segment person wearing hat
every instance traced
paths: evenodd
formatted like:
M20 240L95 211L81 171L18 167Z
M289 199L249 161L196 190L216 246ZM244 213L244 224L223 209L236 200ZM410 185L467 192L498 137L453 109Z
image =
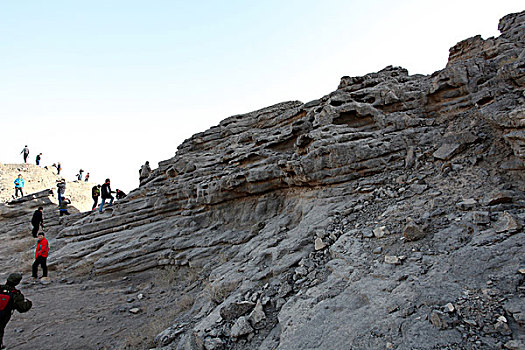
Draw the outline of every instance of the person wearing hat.
M3 343L3 337L5 328L10 319L14 309L21 313L29 311L32 306L32 302L28 299L26 299L22 293L15 288L21 281L22 277L21 273L11 273L8 277L5 285L0 285L0 307L4 304L4 308L0 312L0 348L5 350L5 346Z

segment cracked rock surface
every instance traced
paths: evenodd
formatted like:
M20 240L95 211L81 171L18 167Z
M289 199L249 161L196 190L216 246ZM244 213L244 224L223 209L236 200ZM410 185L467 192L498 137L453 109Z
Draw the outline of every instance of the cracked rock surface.
M107 330L98 337L97 349L111 344L125 348L190 349L515 349L525 348L525 240L523 228L525 217L525 12L502 17L499 37L485 40L478 36L462 41L451 48L447 67L429 76L408 74L408 70L394 66L360 77L343 77L336 91L308 103L290 101L229 118L182 143L173 158L159 163L159 167L120 203L102 214L89 212L72 215L49 233L53 250L50 267L74 286L84 283L107 283L108 292L126 282L133 296L146 289L150 298L115 297L111 305L113 316L98 310L98 317L112 317L113 322L98 323L72 333ZM132 316L144 331L133 338L118 330L116 315L127 320ZM146 326L149 322L163 325L162 329ZM30 321L17 317L19 327Z

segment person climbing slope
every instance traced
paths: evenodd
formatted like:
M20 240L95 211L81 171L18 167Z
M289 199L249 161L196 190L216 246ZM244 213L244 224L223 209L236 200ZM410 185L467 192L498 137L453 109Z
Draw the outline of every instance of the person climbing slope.
M92 208L94 211L98 204L98 200L100 196L100 190L101 186L100 184L98 185L93 186L92 191L92 198L94 202Z
M6 348L3 342L3 339L5 328L15 310L21 313L29 311L32 306L32 302L28 299L26 299L22 293L15 288L21 281L22 277L21 273L11 273L8 277L6 282L4 285L0 285L0 349L5 349Z
M113 191L111 191L110 183L110 179L108 178L102 186L101 189L101 193L102 201L99 207L99 211L101 214L103 210L103 206L105 203L106 199L110 199L109 207L110 206L114 205L113 204L114 197L112 195Z
M32 234L33 237L36 238L40 227L44 230L43 211L43 207L39 207L34 213L32 218L31 223L33 227Z
M59 204L59 206L64 197L66 189L66 183L65 179L62 179L58 181L57 186L57 193Z
M59 203L59 208L60 216L66 215L70 215L67 208L69 203L70 205L71 203L71 201L67 198L62 198L62 200L60 204Z

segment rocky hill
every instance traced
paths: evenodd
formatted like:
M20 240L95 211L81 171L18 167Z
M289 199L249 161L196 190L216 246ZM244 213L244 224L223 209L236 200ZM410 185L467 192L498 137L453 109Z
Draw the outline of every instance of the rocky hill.
M79 213L58 221L48 231L52 252L50 259L53 281L50 285L26 284L21 287L37 306L32 314L15 315L5 336L19 348L142 349L525 349L525 239L523 227L525 219L525 12L504 17L499 24L501 36L484 40L479 35L452 46L447 67L429 76L411 75L403 68L391 67L360 77L343 77L337 90L308 104L293 100L229 119L184 141L173 158L160 163L158 168L119 204L103 213ZM0 260L4 271L27 260L31 242L20 239L17 255L12 244L2 246L1 255L13 255L12 260ZM20 237L10 218L2 215L5 224L0 236ZM29 206L31 201L12 205Z

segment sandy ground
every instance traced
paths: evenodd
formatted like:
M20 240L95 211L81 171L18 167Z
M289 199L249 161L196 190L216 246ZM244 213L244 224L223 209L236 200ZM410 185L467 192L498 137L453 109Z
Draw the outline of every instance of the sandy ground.
M41 191L47 189L53 189L56 196L56 183L61 177L56 174L56 171L53 167L48 169L31 164L0 164L0 203L11 200L14 193L14 181L17 177L21 173L25 181L24 194L26 195L30 193ZM71 179L66 179L66 197L70 198L73 205L81 211L87 211L91 209L92 204L91 189L95 184L83 181L67 181Z
M50 270L51 283L47 285L30 281L29 274L24 274L24 279L18 287L33 304L33 308L27 313L15 312L6 329L4 343L8 349L146 349L153 347L152 341L155 335L173 324L174 315L180 311L180 307L189 307L192 302L182 305L179 301L180 289L167 278L166 271L128 276L110 280L67 279ZM140 310L136 315L129 311L136 307Z

